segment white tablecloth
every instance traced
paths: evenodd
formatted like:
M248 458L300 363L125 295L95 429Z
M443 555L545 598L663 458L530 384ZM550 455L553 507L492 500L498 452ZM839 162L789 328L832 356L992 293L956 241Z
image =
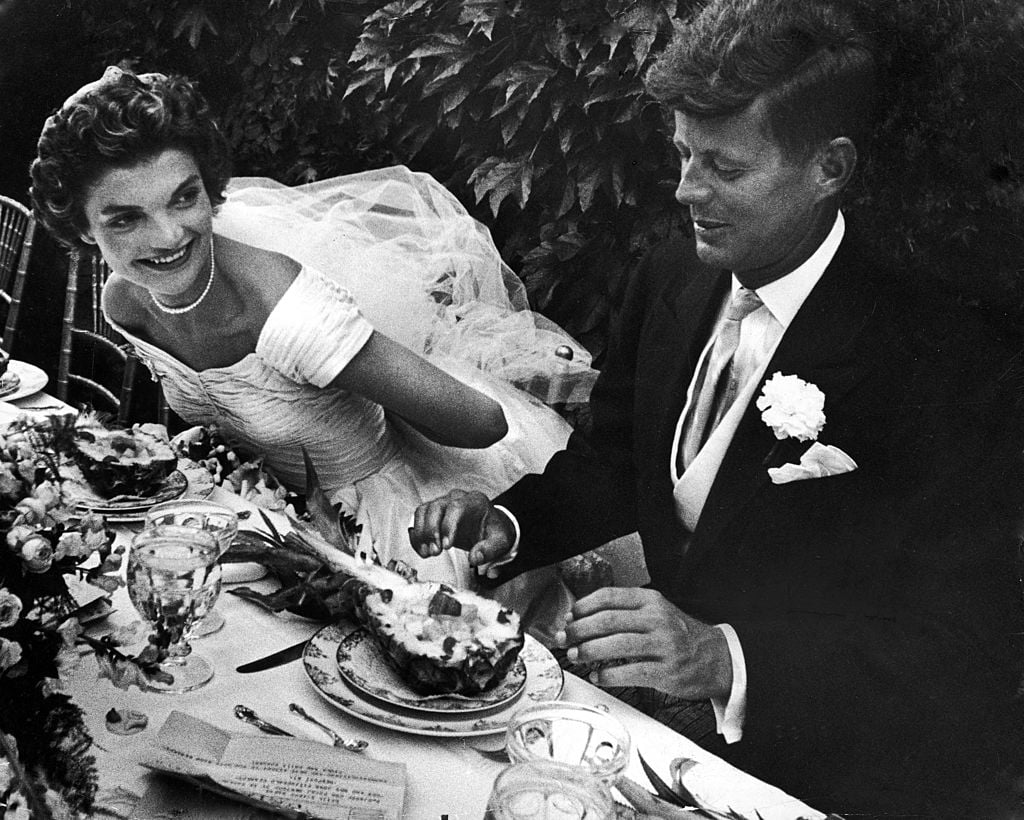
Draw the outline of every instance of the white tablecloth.
M95 659L88 655L70 677L68 690L87 715L101 779L100 801L129 817L134 803L156 779L136 762L171 710L182 710L232 732L258 732L234 718L233 707L241 702L253 708L260 716L302 738L327 742L320 730L288 712L288 703L294 701L345 736L367 739L371 757L405 763L409 776L404 815L411 820L481 820L493 781L503 765L481 755L474 748L498 749L504 738L431 738L377 727L348 716L324 701L305 674L301 659L264 672L245 674L234 672L236 666L307 638L319 628L317 624L289 614L273 615L233 595L222 593L217 606L228 622L221 632L195 641L192 647L215 664L216 674L208 686L180 696L116 689L108 680L97 680ZM636 749L667 779L670 760L683 755L701 761L713 761L714 757L683 737L577 677L567 674L562 698L593 705L603 704L628 727L635 746L627 774L646 787L647 783L637 758ZM148 729L128 737L113 735L105 727L105 714L113 707L144 712L149 718ZM114 595L115 612L106 620L103 630L138 619L123 588ZM243 508L238 498L217 488L212 499ZM242 526L259 526L251 519ZM258 580L252 586L270 583Z
M12 401L0 401L0 430L24 414L36 419L44 419L51 415L77 414L77 409L44 391L40 391Z

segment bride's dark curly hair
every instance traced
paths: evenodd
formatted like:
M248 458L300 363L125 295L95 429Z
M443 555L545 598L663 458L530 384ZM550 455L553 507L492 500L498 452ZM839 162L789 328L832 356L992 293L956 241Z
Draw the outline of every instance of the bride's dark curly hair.
M207 193L214 207L224 201L224 191L231 176L231 159L227 142L211 115L206 100L185 77L154 74L139 75L113 67L98 81L86 86L66 101L45 123L37 145L37 156L30 168L32 183L30 191L36 217L60 243L72 248L86 247L81 235L89 230L82 206L92 184L108 169L133 167L170 148L187 152L196 162Z

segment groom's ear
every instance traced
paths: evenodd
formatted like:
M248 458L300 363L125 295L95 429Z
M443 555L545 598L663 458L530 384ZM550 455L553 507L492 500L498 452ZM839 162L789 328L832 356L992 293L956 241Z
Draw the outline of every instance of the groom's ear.
M817 168L817 183L824 198L836 196L845 188L852 176L857 162L857 151L853 141L846 137L838 137L833 139L824 147L820 150L816 158Z

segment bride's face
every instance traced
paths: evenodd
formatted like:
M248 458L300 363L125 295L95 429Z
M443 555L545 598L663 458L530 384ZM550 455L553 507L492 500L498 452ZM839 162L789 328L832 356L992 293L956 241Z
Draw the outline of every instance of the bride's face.
M210 260L213 210L197 165L190 153L176 149L166 149L152 157L128 168L113 167L105 171L88 190L83 208L89 229L82 237L86 242L97 245L107 263L118 274L156 295L162 303L170 305L187 304L201 293L207 282Z

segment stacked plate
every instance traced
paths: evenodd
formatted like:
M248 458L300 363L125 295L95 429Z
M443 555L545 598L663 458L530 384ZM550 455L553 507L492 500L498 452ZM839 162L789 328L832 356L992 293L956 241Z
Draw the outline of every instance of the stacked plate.
M529 634L519 657L506 677L494 688L478 696L420 695L401 679L390 665L376 641L364 628L353 623L341 622L323 628L311 638L305 649L303 661L307 675L322 696L346 714L378 726L414 734L443 737L463 737L501 733L505 731L512 713L524 703L558 699L564 682L562 670L553 655Z

